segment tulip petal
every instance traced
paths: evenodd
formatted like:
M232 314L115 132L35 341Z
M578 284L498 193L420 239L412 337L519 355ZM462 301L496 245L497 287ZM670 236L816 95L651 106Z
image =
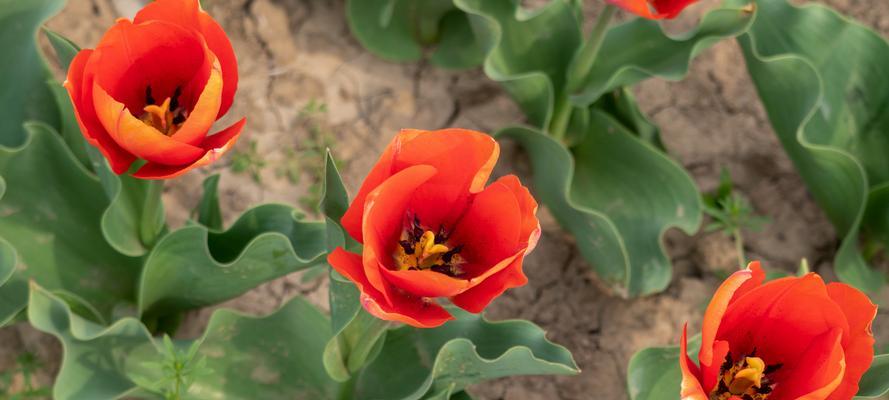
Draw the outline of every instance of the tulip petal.
M651 0L652 5L657 12L662 18L672 19L679 15L686 7L698 1L699 0Z
M363 256L366 274L369 282L387 298L386 286L380 270L391 267L394 262L392 254L401 234L407 213L407 206L413 193L417 187L430 180L437 172L435 168L425 165L418 165L403 170L393 175L377 187L366 197L363 226L363 234L365 241Z
M825 333L838 329L844 334L848 334L850 328L843 312L835 302L828 296L826 286L817 274L810 274L798 278L794 277L775 280L750 290L747 294L734 301L725 313L715 338L731 343L733 355L740 356L756 349L758 355L769 365L780 363L784 365L780 373L796 369L801 361L801 356L809 351Z
M381 294L367 279L361 255L350 253L338 247L328 257L328 263L336 270L355 284L361 293L361 304L370 313L380 319L401 322L418 328L430 328L439 326L453 318L444 308L434 302L426 301L421 298L408 296L395 290L390 297L394 300L391 304Z
M93 82L94 78L92 74L87 73L86 68L94 50L82 50L75 56L70 65L67 78L64 85L68 92L72 102L77 122L87 142L98 149L108 160L112 170L117 174L122 174L128 170L136 157L119 146L111 137L98 119L92 99Z
M731 303L762 283L765 277L759 262L751 262L746 269L735 272L720 285L709 304L704 315L702 330L702 342L699 355L703 377L703 383L704 387L711 390L715 384L718 372L726 354L719 355L714 353L714 342L722 320L727 308Z
M222 86L222 75L217 61L213 66L209 77L204 88L191 112L180 128L171 137L172 139L192 145L199 145L207 135L208 132L216 120L217 114L220 106Z
M682 400L708 400L708 397L702 388L701 383L698 377L700 374L697 366L692 361L688 355L687 346L687 323L683 328L682 334L680 340L680 348L679 359L682 376L680 395Z
M415 193L411 206L417 212L425 225L435 227L440 224L449 225L464 211L463 204L471 193L482 191L499 156L499 146L493 138L481 132L459 129L446 129L437 131L403 130L395 137L366 178L349 208L341 220L343 226L352 237L363 243L361 224L366 196L390 176L406 168L417 165L428 165L436 168L439 172L429 183Z
M221 94L221 104L217 114L217 118L226 114L232 104L238 84L238 66L236 56L229 39L220 25L208 14L201 9L199 0L157 0L145 6L133 19L136 24L153 20L159 20L171 22L188 28L198 28L204 37L209 48L219 60L221 66L223 86Z
M530 233L524 231L532 226L536 229L537 223L536 218L522 209L512 184L503 183L515 178L501 178L476 195L449 238L451 245L462 245L463 249L460 254L466 262L463 268L468 278L474 278L487 272L494 266L527 246Z
M93 57L95 64L96 82L114 99L126 105L130 112L141 113L146 103L147 87L151 88L152 97L159 103L173 95L178 87L181 91L179 102L190 110L202 91L209 76L212 65L212 55L203 39L196 31L163 21L151 21L136 25L125 19L119 19L117 23L106 32L96 49Z
M225 154L234 146L240 135L246 122L246 118L243 118L231 126L213 135L207 137L201 145L204 154L196 161L187 165L175 166L153 163L147 163L132 175L141 179L168 179L176 177L196 168L204 166L214 162Z
M527 278L522 271L522 267L525 251L523 251L511 258L504 261L505 267L501 268L492 268L492 270L497 270L497 272L481 279L474 279L475 284L469 289L455 296L451 299L454 304L467 311L474 313L479 313L485 309L491 301L509 289L522 286L527 283Z
M167 136L133 116L124 105L113 98L96 82L93 87L93 98L96 111L99 120L110 135L119 145L131 153L150 162L168 165L182 165L189 164L199 159L206 152L199 147L180 142Z
M827 287L828 294L845 314L850 326L850 334L843 337L843 345L846 363L846 370L841 384L828 398L828 400L843 400L851 398L858 392L860 379L869 368L874 356L874 339L871 329L872 323L877 313L877 306L872 303L869 298L860 291L846 284L840 283L829 283Z
M787 368L783 367L775 373L775 380L780 382L770 396L777 399L820 400L827 399L842 383L847 364L842 344L843 332L841 328L836 328L817 337L806 350L798 356L798 360L793 367Z
M624 9L639 16L650 19L661 19L665 17L659 13L654 13L651 8L647 0L607 0L608 2Z
M424 297L449 297L457 295L467 290L470 286L469 280L454 278L444 274L430 270L410 270L396 271L385 268L380 268L380 270L387 281L388 281L394 286L404 290L414 295Z

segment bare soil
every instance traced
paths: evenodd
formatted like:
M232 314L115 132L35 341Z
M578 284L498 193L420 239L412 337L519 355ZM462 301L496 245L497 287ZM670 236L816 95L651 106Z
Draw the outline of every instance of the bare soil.
M344 162L343 175L349 189L356 189L390 138L401 128L435 129L452 126L491 132L524 118L502 90L479 71L446 72L423 63L391 64L365 51L351 35L344 19L344 0L208 0L204 5L229 33L239 58L241 77L238 99L228 118L248 116L248 125L235 155L242 163L253 153L255 174L232 172L231 156L204 173L221 172L222 208L229 222L249 207L264 202L308 203L314 199L310 189L317 175L317 156L306 155L324 135L332 138L332 153ZM573 247L573 239L542 209L543 237L524 265L530 284L507 292L488 309L492 318L527 318L545 328L551 339L570 348L583 371L579 376L508 378L471 388L471 393L479 399L626 399L625 370L632 354L643 347L676 344L683 322L698 330L702 311L721 277L736 266L734 243L721 233L702 233L689 237L677 231L668 232L665 240L676 270L670 287L663 294L632 300L617 298L606 291ZM642 107L660 127L668 151L686 167L704 192L716 187L721 167L729 168L738 188L770 222L760 232L745 232L747 257L762 260L767 267L793 271L804 256L826 279L832 279L831 263L838 240L831 225L812 199L774 135L745 70L738 44L725 40L695 60L688 78L676 83L653 79L635 88ZM50 27L85 47L92 47L118 16L131 17L138 7L133 0L77 0L50 23ZM293 296L304 296L326 309L327 287L323 279L306 283L296 274L269 283L222 305L253 313L268 313ZM24 350L32 351L48 366L37 379L47 385L59 363L59 348L54 339L23 326L0 330L0 371L11 366L15 357ZM198 201L203 173L191 173L170 183L164 198L173 224L181 224ZM884 35L889 34L889 3L870 0L825 0L827 4L853 16ZM525 157L513 145L505 143L497 173L517 172L527 179L529 170ZM686 30L716 0L706 0L669 25L670 30ZM197 336L212 310L204 310L191 314L181 335ZM889 311L881 311L874 326L882 346L889 343ZM305 107L312 102L326 104L326 111L306 115ZM587 0L590 16L601 6L600 0ZM889 295L879 301L889 306Z

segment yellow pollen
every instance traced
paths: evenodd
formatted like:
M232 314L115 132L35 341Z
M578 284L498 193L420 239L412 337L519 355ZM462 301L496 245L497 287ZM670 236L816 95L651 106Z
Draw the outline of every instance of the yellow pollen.
M418 240L406 249L402 244L398 246L394 256L399 270L418 269L428 269L434 266L440 266L448 264L442 257L451 250L447 245L435 243L435 234L431 231L426 230ZM459 255L453 254L451 260L455 265L459 260Z
M145 113L140 119L146 124L155 128L162 133L166 135L171 135L177 131L181 125L174 123L176 111L170 109L172 98L166 98L161 105L152 104L146 106L142 109Z
M740 395L745 393L753 387L761 388L763 375L765 370L765 363L761 358L755 357L746 357L746 367L735 373L729 384L729 392L735 395Z

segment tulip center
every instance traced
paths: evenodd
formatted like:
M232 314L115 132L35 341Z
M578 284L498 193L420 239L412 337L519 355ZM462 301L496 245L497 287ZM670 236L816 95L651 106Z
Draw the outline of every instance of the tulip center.
M751 354L742 358L736 362L733 361L730 352L726 357L725 361L721 368L718 385L710 395L710 400L727 400L735 398L741 398L745 400L764 400L768 398L776 385L768 376L781 368L782 364L766 365L763 359L755 356L755 351Z
M431 270L454 277L462 275L464 270L459 266L465 262L459 254L463 245L451 246L447 244L448 234L443 227L440 227L437 234L431 230L421 227L419 219L415 216L402 233L401 239L396 247L394 257L398 270Z
M140 118L145 124L153 127L165 135L170 136L174 134L180 128L187 118L188 111L181 106L179 99L181 95L181 88L177 87L174 92L173 96L166 98L159 106L152 95L151 86L146 87L146 94L144 112Z

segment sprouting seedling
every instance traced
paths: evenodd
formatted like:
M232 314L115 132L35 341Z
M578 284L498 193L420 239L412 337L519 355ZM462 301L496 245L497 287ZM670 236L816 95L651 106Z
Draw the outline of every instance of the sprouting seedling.
M195 341L185 350L179 350L168 335L164 335L163 340L162 356L160 360L141 363L147 371L162 371L159 378L154 374L153 378L137 375L130 378L141 388L160 395L167 400L181 400L189 398L187 394L190 387L197 379L212 372L206 365L206 357L197 354L202 341Z
M51 389L43 387L35 387L34 382L34 374L44 366L42 364L33 353L25 351L16 358L15 366L7 371L0 373L0 393L3 399L15 400L36 399L42 399L51 397ZM22 389L15 393L11 393L13 380L17 374L21 374L22 380Z
M309 183L307 191L298 201L302 208L317 213L321 194L319 183L321 179L327 149L335 147L335 136L319 121L327 111L327 105L312 98L306 105L301 108L296 118L296 124L307 131L306 140L301 140L297 148L290 148L284 149L284 159L276 169L276 176L287 178L292 184L298 185L304 178L308 178ZM344 165L338 165L341 169Z
M267 164L265 159L259 151L257 142L253 140L248 143L248 148L245 150L237 150L232 153L231 162L231 170L235 173L248 173L255 183L261 183L261 173Z
M746 259L744 249L743 230L749 230L756 231L761 229L768 219L757 214L748 200L739 193L734 190L734 185L727 169L723 168L720 177L720 183L716 190L703 196L704 212L711 216L714 220L704 229L709 232L720 231L733 238L738 257L739 265L743 269L746 265Z

